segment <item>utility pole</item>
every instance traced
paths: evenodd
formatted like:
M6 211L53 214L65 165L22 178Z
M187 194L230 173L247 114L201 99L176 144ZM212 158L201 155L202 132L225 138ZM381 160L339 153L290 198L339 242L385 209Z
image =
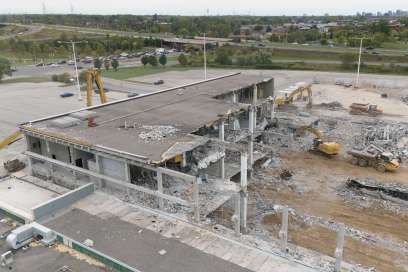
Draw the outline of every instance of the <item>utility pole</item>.
M359 85L360 75L361 60L362 52L363 40L367 38L362 37L364 38L355 38L360 40L360 45L359 52L358 65L356 78L354 88L358 88Z
M71 44L73 52L73 57L75 70L77 82L77 88L78 100L81 101L82 101L82 97L80 88L79 77L77 64L76 60L75 45L76 44L83 43L87 43L87 41L72 41L72 40L68 42L60 41L57 42L60 44L64 43L67 44Z
M206 81L207 79L207 66L206 49L206 34L204 30L203 41L203 49L204 59L203 57L204 63L204 77ZM207 17L209 13L209 9L207 9Z
M203 41L204 43L203 47L204 51L203 49L204 57L204 77L206 81L207 77L207 67L206 52L206 35L204 32L204 37Z

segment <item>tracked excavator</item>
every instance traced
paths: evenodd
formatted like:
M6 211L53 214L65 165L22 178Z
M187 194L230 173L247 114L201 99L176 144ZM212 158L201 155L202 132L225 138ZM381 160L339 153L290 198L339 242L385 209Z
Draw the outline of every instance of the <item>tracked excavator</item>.
M284 91L285 95L283 97L281 96L275 98L275 105L280 106L288 104L292 104L296 98L300 96L302 99L305 91L307 94L308 105L312 105L312 94L311 83L301 82L296 84L294 88L288 91Z
M323 140L323 134L317 129L313 127L307 126L308 127L303 127L299 129L298 130L298 134L302 135L306 133L307 132L311 133L314 137L313 141L313 145L311 151L316 151L322 154L330 156L335 155L337 155L340 150L341 146L336 142L327 142Z
M94 68L90 68L87 72L86 74L87 90L87 107L93 106L92 105L93 84L95 82L97 87L99 91L99 93L101 104L103 104L107 102L107 98L105 93L102 79L98 70Z

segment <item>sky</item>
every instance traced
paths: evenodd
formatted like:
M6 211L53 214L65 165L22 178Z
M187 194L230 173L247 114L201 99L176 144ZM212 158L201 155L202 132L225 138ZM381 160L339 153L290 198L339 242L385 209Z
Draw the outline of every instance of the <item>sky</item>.
M356 14L356 12L375 12L379 11L384 12L390 10L408 10L408 0L167 0L117 0L113 1L99 0L15 0L9 1L5 0L1 0L0 9L0 14L11 13L43 13L43 4L47 13L71 13L71 5L75 13L90 14L153 14L186 15L204 15L208 12L209 15L222 15L226 14L231 15L301 15L305 14L310 15L322 15L327 13L331 15L345 15Z

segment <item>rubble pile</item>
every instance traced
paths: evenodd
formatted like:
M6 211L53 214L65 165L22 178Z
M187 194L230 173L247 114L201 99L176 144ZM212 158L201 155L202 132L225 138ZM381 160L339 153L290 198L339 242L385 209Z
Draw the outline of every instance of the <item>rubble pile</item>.
M360 139L356 139L356 142L360 141L365 145L373 144L391 152L396 156L404 159L408 159L408 124L403 123L399 123L389 124L383 122L379 122L375 125L363 127Z
M158 141L162 140L167 136L172 135L178 131L180 131L178 129L172 126L166 125L145 125L141 127L141 128L146 131L140 133L139 136L142 140L149 141Z

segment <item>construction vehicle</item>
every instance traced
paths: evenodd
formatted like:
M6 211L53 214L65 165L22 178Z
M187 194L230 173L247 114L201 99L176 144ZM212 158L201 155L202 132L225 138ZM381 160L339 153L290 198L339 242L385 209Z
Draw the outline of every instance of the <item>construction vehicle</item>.
M313 141L313 145L311 151L318 151L318 152L328 156L337 155L340 150L341 145L336 142L326 142L322 139L324 138L322 133L317 129L313 127L307 126L308 127L303 127L297 130L298 134L303 134L307 132L311 133L314 137Z
M397 157L392 153L384 150L384 149L377 146L371 143L370 145L362 149L357 148L353 148L353 149L347 152L352 158L351 163L363 167L369 166L373 167L380 172L393 171L397 170L400 166L401 159Z
M304 93L306 90L307 94L308 104L311 105L312 101L312 95L311 84L303 82L299 82L301 83L298 83L293 87L286 89L288 90L282 91L284 94L283 98L282 96L278 97L275 98L275 104L279 106L287 104L290 104L294 102L294 100L300 96L300 98L303 98Z
M23 134L19 131L18 131L7 137L7 138L0 142L0 150L11 144L16 141L20 139L21 139L22 135Z
M98 93L99 93L101 104L103 104L107 102L107 98L105 93L102 79L98 70L94 68L89 68L86 74L87 90L87 107L93 106L92 105L93 84L95 82L97 87L99 91Z
M352 103L350 106L350 114L356 115L360 115L367 114L370 116L377 116L383 113L383 110L379 108L378 107L376 104L372 104L366 103L367 104L357 103Z

